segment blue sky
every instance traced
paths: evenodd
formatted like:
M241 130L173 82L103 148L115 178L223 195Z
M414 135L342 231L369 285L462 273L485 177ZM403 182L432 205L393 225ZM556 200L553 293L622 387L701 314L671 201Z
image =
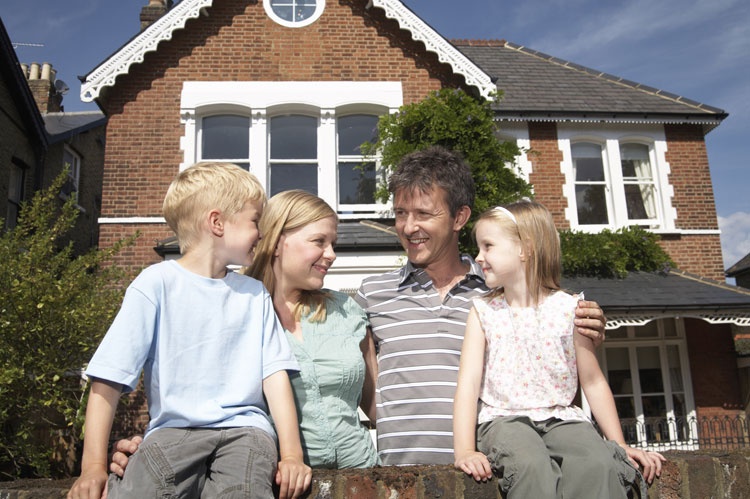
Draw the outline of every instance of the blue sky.
M684 96L725 110L731 115L706 138L722 238L725 266L730 266L750 251L750 88L750 3L746 0L629 0L625 2L608 0L526 0L522 2L502 0L405 0L405 4L446 38L502 38L558 57ZM2 0L0 14L13 42L45 44L43 48L18 46L18 59L23 62L50 62L71 89L63 101L66 111L93 110L97 106L80 102L80 85L76 76L86 74L138 32L140 10L149 0Z

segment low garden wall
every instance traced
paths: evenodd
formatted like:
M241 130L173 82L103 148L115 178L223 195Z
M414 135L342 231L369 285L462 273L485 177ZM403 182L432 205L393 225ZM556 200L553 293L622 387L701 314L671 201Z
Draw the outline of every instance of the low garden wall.
M305 497L312 499L392 499L451 498L494 499L504 497L498 492L495 480L484 483L477 483L466 475L449 466L416 466L412 467L384 467L365 470L316 470L310 492ZM664 469L661 478L656 480L649 490L649 498L670 499L741 498L750 499L750 450L726 452L673 452L665 453L669 460ZM64 497L74 479L60 480L25 480L10 482L0 482L0 499L28 499Z

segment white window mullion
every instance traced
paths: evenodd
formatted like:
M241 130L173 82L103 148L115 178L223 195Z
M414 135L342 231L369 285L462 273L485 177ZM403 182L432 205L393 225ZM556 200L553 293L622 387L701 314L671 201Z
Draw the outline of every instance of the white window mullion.
M669 343L666 344L662 343L659 347L660 362L666 409L666 422L670 441L674 441L678 440L678 437L676 429L676 419L674 415L674 407L673 398L670 375L670 370L671 366L669 365L666 348ZM660 325L660 334L661 332L661 323Z
M335 109L321 109L320 120L320 126L318 132L318 195L327 202L330 206L335 207L338 205L338 181L336 163L336 114Z
M608 177L607 187L608 195L608 201L611 202L610 213L610 224L614 227L620 227L624 225L628 225L627 210L625 195L623 187L624 183L622 172L620 167L621 161L619 141L615 139L607 139L606 142L604 158L605 168L605 173Z
M250 168L250 172L254 174L258 180L265 188L268 193L270 188L268 170L268 150L270 137L268 133L268 122L265 108L258 108L253 110L252 115L250 131L250 150L249 154Z
M639 446L645 447L647 444L647 436L646 425L641 396L641 392L640 379L637 360L637 350L635 346L628 346L630 367L632 379L632 390L633 394L636 418L636 433Z

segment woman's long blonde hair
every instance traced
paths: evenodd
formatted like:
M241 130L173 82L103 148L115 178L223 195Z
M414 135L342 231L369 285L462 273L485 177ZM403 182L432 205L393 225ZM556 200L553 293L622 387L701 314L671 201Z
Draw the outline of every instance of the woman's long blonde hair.
M302 190L288 190L273 196L266 204L259 226L262 237L256 248L253 264L243 273L261 281L272 296L274 291L274 279L273 264L275 260L275 251L282 235L311 223L330 217L337 218L336 212L321 198ZM330 293L320 290L302 290L299 301L292 312L295 320L299 321L302 316L309 316L310 322L323 322L326 317L326 301L331 298Z
M487 211L480 215L474 228L474 236L479 221L485 220L498 224L507 235L518 239L527 255L525 273L527 286L534 302L538 304L541 298L553 291L560 290L561 268L561 254L559 236L550 213L544 206L536 202L528 201L523 201L501 206L514 215L515 221L501 210L494 208ZM503 288L498 288L487 296L493 297L503 293Z

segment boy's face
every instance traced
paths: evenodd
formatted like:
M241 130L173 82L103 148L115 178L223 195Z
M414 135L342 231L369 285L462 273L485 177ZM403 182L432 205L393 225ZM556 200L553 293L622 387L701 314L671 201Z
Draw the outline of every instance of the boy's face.
M241 210L230 217L225 221L224 228L224 245L226 252L227 264L231 264L245 266L250 266L253 261L255 247L261 236L258 225L262 212L263 205L259 201L249 200L248 199Z

